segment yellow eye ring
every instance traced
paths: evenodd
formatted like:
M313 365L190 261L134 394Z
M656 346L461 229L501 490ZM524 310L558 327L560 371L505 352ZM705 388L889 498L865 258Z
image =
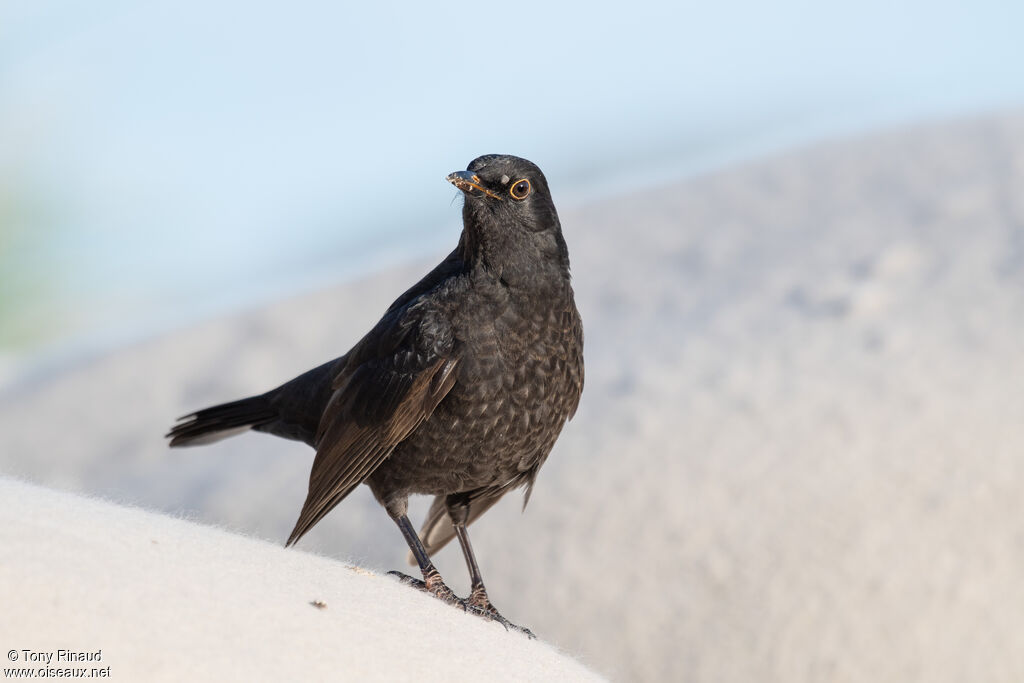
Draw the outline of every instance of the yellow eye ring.
M529 179L521 179L512 184L509 192L512 197L517 200L523 200L529 195L532 189Z

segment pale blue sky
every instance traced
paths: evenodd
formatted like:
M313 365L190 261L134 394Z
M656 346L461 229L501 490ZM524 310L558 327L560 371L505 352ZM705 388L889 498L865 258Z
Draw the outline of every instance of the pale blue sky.
M8 192L43 208L24 212L18 262L48 289L32 306L70 322L57 341L112 335L118 338L338 279L367 265L443 248L456 240L459 210L443 177L481 153L504 152L529 157L544 168L562 205L629 188L790 144L886 124L1024 104L1024 2L863 2L567 3L284 3L96 0L86 3L31 0L0 3L0 174Z

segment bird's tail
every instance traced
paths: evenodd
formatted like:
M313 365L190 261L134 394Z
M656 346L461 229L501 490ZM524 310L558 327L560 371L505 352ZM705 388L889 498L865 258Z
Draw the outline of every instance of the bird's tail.
M245 431L255 426L277 419L277 412L265 395L260 395L206 408L182 417L178 421L165 436L171 439L170 447L202 445L214 442Z

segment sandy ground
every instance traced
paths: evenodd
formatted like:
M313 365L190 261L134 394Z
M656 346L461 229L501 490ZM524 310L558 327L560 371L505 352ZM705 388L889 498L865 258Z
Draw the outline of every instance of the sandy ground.
M175 519L0 478L0 542L7 553L17 552L17 561L0 561L0 599L5 615L0 626L5 678L13 677L10 668L36 671L88 669L90 676L117 681L478 681L590 681L603 680L547 645L453 609L422 593L410 591L394 579L312 555ZM83 661L60 655L61 649L96 654Z
M581 406L540 475L527 513L514 495L473 526L473 538L493 600L504 613L603 673L624 680L759 681L1020 681L1024 670L1024 398L1024 116L1005 116L907 129L815 147L684 182L561 212L587 335L587 385ZM200 406L261 391L348 349L400 291L432 264L426 262L174 334L11 391L0 400L0 471L61 488L93 492L283 542L300 509L313 452L301 445L250 434L208 448L169 452L160 437L172 418ZM379 570L401 566L406 552L401 537L364 488L325 519L300 547ZM468 583L458 550L449 548L440 557L439 568L459 590Z

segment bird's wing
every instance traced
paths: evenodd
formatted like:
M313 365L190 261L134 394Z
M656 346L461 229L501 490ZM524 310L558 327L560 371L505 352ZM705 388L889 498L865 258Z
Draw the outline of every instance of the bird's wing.
M316 437L317 453L312 467L307 499L286 545L294 544L335 506L370 475L401 441L429 416L455 383L459 359L451 331L446 322L418 303L390 312L350 352L347 362L334 379L334 393L324 412Z

